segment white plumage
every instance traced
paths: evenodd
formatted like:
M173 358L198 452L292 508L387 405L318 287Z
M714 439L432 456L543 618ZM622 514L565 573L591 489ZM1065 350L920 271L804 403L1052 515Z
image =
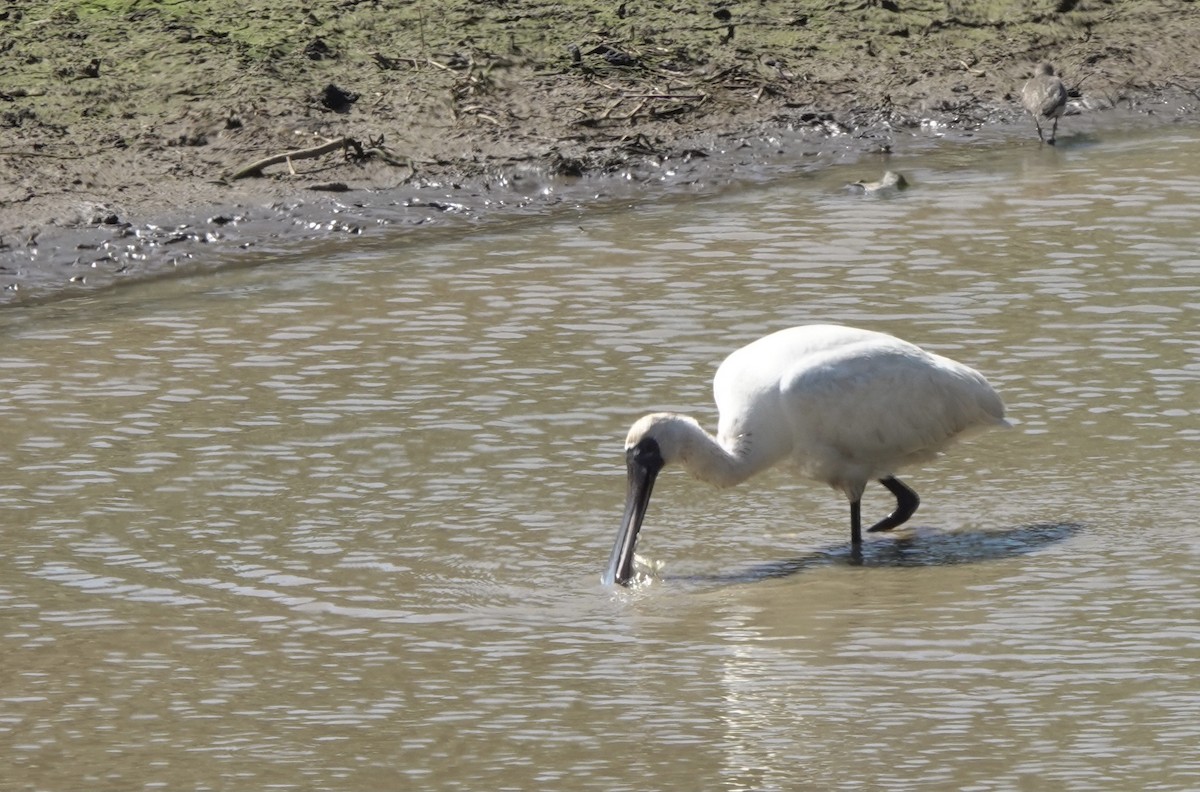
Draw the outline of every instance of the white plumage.
M626 583L631 576L635 543L657 473L663 467L677 462L695 477L720 487L733 486L770 467L789 462L802 476L830 484L850 500L852 543L861 542L859 506L867 482L875 478L897 496L897 509L869 530L888 530L906 521L920 503L915 493L893 476L897 470L931 459L963 433L1005 423L1003 401L975 369L883 333L833 325L809 325L780 330L731 353L717 370L713 392L720 416L715 438L690 417L669 413L653 413L636 421L626 439L629 491L623 520L604 581Z

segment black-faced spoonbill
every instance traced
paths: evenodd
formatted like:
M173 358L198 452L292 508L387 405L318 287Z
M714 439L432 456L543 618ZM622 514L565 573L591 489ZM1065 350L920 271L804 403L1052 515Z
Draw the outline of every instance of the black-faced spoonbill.
M1034 76L1025 83L1022 89L1021 98L1024 108L1032 115L1040 139L1051 145L1055 143L1058 119L1064 114L1068 98L1068 92L1061 79L1055 75L1053 67L1048 63L1042 63L1035 71ZM1053 126L1048 140L1043 136L1041 122L1053 120Z
M804 477L823 482L844 493L850 503L852 546L861 545L860 501L868 480L877 479L898 499L896 509L868 530L890 530L904 523L920 505L917 494L893 475L898 469L932 459L962 433L1005 424L1003 402L980 372L884 333L833 325L808 325L777 331L731 353L719 367L714 380L714 398L719 411L718 435L710 435L692 417L671 413L651 413L635 422L625 442L628 482L627 499L620 529L603 582L625 584L633 577L634 550L656 477L663 467L677 462L695 478L727 488L777 464L789 463Z

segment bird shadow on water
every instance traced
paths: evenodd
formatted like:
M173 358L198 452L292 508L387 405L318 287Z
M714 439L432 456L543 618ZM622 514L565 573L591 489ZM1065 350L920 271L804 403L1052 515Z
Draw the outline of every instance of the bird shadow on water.
M788 577L815 568L839 565L869 567L926 567L960 565L1012 558L1029 554L1071 538L1085 529L1084 525L1076 523L1041 523L1000 529L949 532L927 527L917 528L867 541L857 551L847 544L814 551L794 558L755 564L745 568L712 575L692 575L673 578L690 582L723 583L747 583Z
M1093 148L1103 143L1104 139L1100 136L1087 132L1065 132L1061 130L1053 144L1045 144L1048 151L1080 150Z

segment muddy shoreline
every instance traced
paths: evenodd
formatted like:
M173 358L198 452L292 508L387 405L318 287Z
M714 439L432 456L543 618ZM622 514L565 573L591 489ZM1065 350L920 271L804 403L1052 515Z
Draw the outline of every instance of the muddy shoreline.
M909 154L934 145L1040 145L1014 99L1032 64L1046 57L1058 62L1074 98L1060 129L1060 146L1079 144L1109 129L1195 122L1200 105L1200 26L1180 3L1048 4L1042 10L1000 1L981 17L946 9L908 11L896 3L826 3L804 13L768 1L752 8L720 3L682 13L649 6L511 2L480 6L441 2L440 28L426 10L385 13L376 4L315 2L305 16L251 1L230 18L222 0L197 3L190 18L166 7L114 0L81 9L59 2L21 2L5 13L0 77L0 306L38 303L152 278L249 265L315 245L368 238L399 246L409 234L450 232L508 218L569 212L672 194L706 194L839 163L858 163L867 179ZM318 156L277 162L248 177L235 178L251 162L316 146L329 149Z

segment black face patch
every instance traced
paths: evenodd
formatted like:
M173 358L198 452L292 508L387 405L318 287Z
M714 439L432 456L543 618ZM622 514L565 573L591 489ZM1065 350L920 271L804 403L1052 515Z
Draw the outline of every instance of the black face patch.
M658 442L653 437L644 437L635 445L626 450L627 466L636 466L655 473L665 465Z

